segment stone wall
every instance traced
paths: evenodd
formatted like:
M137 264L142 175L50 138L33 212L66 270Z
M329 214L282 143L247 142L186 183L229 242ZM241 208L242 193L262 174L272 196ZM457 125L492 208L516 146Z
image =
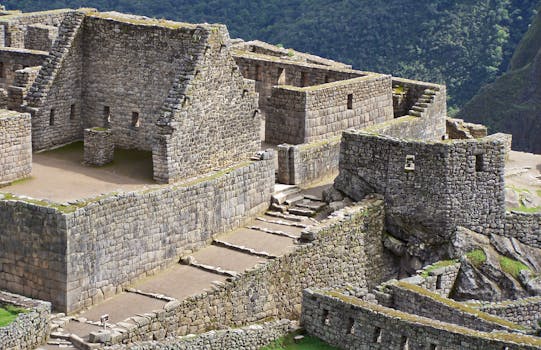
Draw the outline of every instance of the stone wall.
M59 27L64 20L66 16L75 11L68 9L61 9L59 10L25 13L21 13L0 17L0 28L5 34L4 46L18 48L27 48L25 45L25 37L27 33L28 26L37 25L44 25L56 27Z
M440 244L448 239L456 226L463 226L484 234L503 232L505 214L504 191L504 142L499 139L498 135L476 140L461 140L439 143L403 140L386 136L380 136L360 131L346 131L343 135L340 154L340 174L335 181L335 187L357 201L370 193L379 193L385 196L387 219L387 228L389 232L405 241L416 240L430 246Z
M383 209L381 200L368 199L355 206L344 209L320 225L310 229L315 239L312 243L298 245L294 251L228 279L224 284L216 285L210 290L182 301L172 301L165 305L163 309L128 319L115 326L122 332L115 332L112 342L117 343L156 339L160 340L167 336L195 334L218 328L237 327L271 318L281 318L298 319L300 315L302 289L309 287L338 286L352 285L360 287L372 287L381 282L383 272L381 260L383 249L381 243L381 236L383 228Z
M82 54L83 36L82 24L85 15L81 12L71 12L66 14L59 31L59 35L52 48L49 58L45 61L38 75L27 96L28 104L27 111L32 113L32 141L34 151L41 150L83 139L83 126L81 102L83 71L82 73L83 58Z
M322 339L332 345L345 350L370 349L378 350L391 349L429 349L484 350L518 350L541 349L541 342L537 337L499 332L483 332L441 322L395 310L374 304L355 298L346 296L338 292L306 290L303 295L302 325L308 333Z
M8 87L8 109L12 110L23 111L25 110L26 97L30 88L34 82L38 75L41 68L41 66L37 66L35 67L29 67L16 71L15 74L14 80L12 85Z
M537 296L535 297L525 298L495 303L487 303L483 302L475 303L468 303L469 306L477 308L481 311L503 318L515 323L532 328L538 326L538 322L541 317L541 297Z
M515 238L521 242L532 247L541 248L541 213L527 213L512 211L505 214L505 229L504 234L506 237Z
M2 47L0 50L0 87L6 89L15 82L16 71L28 67L40 66L45 61L48 56L46 52L33 51L25 49L18 49Z
M135 344L111 346L106 349L112 350L167 350L171 349L184 350L223 349L231 349L258 350L276 340L290 333L295 326L294 322L287 320L280 320L234 329L211 331L203 334L180 337L159 342L155 341L151 342L143 342Z
M49 318L51 311L51 303L27 298L17 295L0 291L0 305L12 305L26 309L27 312L19 314L15 320L10 324L0 328L0 348L7 350L32 350L46 342L49 335Z
M112 133L110 129L90 128L84 130L84 164L91 166L102 166L112 162L114 158L114 153L115 147Z
M0 252L0 289L52 302L55 307L60 309L65 307L66 279L66 262L65 249L67 245L67 236L66 219L61 213L52 208L45 208L37 204L29 203L13 200L9 197L0 199L0 244L2 248Z
M308 143L325 139L339 135L344 130L348 128L361 128L384 122L393 118L392 106L391 77L382 75L370 75L312 87L302 88L290 86L279 86L273 87L266 118L265 131L265 138L266 142L277 144L282 143L297 144Z
M392 308L407 313L416 315L481 331L488 332L495 330L522 330L517 326L513 328L513 325L506 321L490 315L481 313L477 310L463 305L450 299L441 297L437 294L416 286L403 282L395 282L386 286L392 296L393 301Z
M54 41L58 35L58 27L53 26L49 25L39 24L35 24L27 26L25 38L25 47L28 49L45 51L49 52L52 46Z
M226 27L221 24L203 27L199 26L192 34L191 45L195 51L188 76L180 75L170 91L159 122L159 134L153 148L154 178L161 182L170 182L233 163L241 159L247 159L260 149L260 132L261 122L254 82L243 78L230 52L230 39Z
M68 299L67 310L71 312L101 301L115 293L122 286L126 286L144 273L163 268L177 261L184 251L194 249L209 243L213 236L239 226L247 219L267 209L274 184L274 159L242 164L237 168L209 175L191 183L138 193L121 194L100 200L72 213L66 215L70 236L68 243L67 267Z
M284 184L307 186L318 181L338 174L338 165L340 145L340 137L335 137L322 141L299 145L293 145L283 144L278 146L278 182Z
M272 104L269 100L272 94L273 87L277 85L286 85L299 87L308 86L312 86L364 76L365 73L352 70L340 65L331 67L321 65L324 63L308 63L297 60L294 56L289 57L294 51L283 50L286 52L281 58L275 57L278 53L268 48L264 48L260 45L255 47L255 52L253 52L254 46L245 47L244 49L250 49L250 52L234 50L234 56L235 60L243 76L247 79L254 80L256 89L259 94L259 106L265 118ZM285 141L276 141L277 144ZM322 61L329 63L326 59Z
M0 185L30 176L32 168L31 131L31 126L30 115L25 113L24 114L12 111L0 110Z
M0 244L3 248L0 252L0 287L10 291L52 301L55 309L70 312L89 306L111 296L138 278L176 262L183 251L196 248L208 243L212 236L243 224L245 219L267 209L274 184L274 159L238 165L183 184L164 186L149 190L105 196L65 205L18 198L9 195L0 202Z

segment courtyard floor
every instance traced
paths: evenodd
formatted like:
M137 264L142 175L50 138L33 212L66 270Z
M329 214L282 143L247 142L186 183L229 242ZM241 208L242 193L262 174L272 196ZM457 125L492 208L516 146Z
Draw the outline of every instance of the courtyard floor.
M91 167L83 165L83 142L78 142L50 151L33 154L33 167L31 177L14 183L12 185L0 188L0 192L40 199L46 199L54 202L63 203L80 199L95 197L104 193L133 191L142 187L155 184L153 180L152 157L151 152L147 152L132 150L115 149L115 157L112 163L102 167Z

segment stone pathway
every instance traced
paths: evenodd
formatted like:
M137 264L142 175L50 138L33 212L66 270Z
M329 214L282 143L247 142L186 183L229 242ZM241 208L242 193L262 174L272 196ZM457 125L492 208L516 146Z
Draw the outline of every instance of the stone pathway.
M105 314L109 315L109 325L111 326L130 317L160 309L170 300L181 300L211 288L213 284L224 282L228 276L232 276L251 268L261 262L281 256L293 249L304 228L326 216L318 211L322 208L321 193L329 184L306 190L301 190L294 186L277 185L270 210L257 218L244 227L216 237L212 245L206 247L186 257L182 257L179 263L154 276L142 280L123 292L75 316L65 317L61 315L53 320L55 327L48 345L38 348L44 350L85 348L90 349L94 345L89 343L89 333L100 329L100 317Z

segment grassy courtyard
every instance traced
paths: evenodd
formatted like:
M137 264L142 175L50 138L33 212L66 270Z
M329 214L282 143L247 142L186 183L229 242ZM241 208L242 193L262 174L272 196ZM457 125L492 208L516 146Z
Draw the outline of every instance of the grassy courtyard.
M26 312L26 310L21 308L16 307L11 305L2 305L4 306L0 306L0 327L4 327L4 326L8 325L16 319L18 314Z
M311 336L305 336L303 339L296 343L293 338L300 333L293 333L277 340L271 344L261 349L262 350L339 350L325 343L319 339Z

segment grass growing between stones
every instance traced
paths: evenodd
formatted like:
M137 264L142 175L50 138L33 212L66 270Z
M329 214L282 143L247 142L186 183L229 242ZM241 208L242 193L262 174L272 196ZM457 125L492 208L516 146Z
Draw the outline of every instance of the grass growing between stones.
M478 267L485 263L487 259L487 257L485 253L482 249L476 249L466 254L466 257L470 263L477 267Z
M518 280L520 272L520 271L525 270L530 270L530 268L522 263L516 260L511 259L507 257L502 257L500 260L500 265L503 271L511 275L516 279Z
M0 306L0 327L3 327L8 325L14 321L20 313L24 313L27 312L25 309L21 308L11 305L3 305L5 306Z
M295 342L294 337L301 333L295 332L277 340L263 348L260 350L338 350L338 348L333 347L325 343L319 339L315 337L310 336L306 336L301 340L299 342Z

